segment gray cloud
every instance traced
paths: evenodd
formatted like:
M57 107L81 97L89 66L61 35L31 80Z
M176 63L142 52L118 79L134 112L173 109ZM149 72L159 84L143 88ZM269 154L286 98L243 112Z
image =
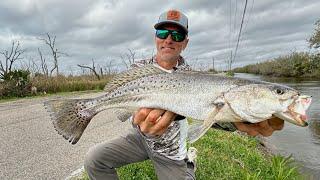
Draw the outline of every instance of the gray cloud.
M226 61L230 56L231 50L234 51L245 1L238 1L234 0L226 1L221 0L217 1L204 0L190 1L177 0L173 1L139 0L135 1L125 0L96 1L86 0L55 1L47 0L41 1L1 0L0 8L0 49L8 48L12 39L17 39L21 41L22 46L28 50L26 57L32 57L38 59L36 48L40 48L50 58L48 48L36 38L43 37L47 32L57 37L57 47L62 51L68 53L70 57L61 57L60 64L64 71L77 70L76 64L91 64L91 59L95 59L101 66L112 60L113 64L123 66L119 55L126 53L128 48L134 50L137 58L150 57L154 52L154 31L153 26L161 12L171 8L181 9L189 18L190 32L189 36L190 40L188 48L182 53L188 59L188 63L198 67L208 67L212 62L212 58L215 58L217 67L225 68ZM295 51L304 51L308 50L306 39L311 36L314 29L314 22L320 18L318 11L320 7L320 2L315 0L305 1L301 0L283 1L270 0L260 1L249 0L245 20L244 27L234 67L269 59Z

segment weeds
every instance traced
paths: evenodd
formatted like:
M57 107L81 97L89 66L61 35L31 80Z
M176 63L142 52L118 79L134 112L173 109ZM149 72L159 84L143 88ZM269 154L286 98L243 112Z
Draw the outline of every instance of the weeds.
M19 97L48 94L62 92L84 91L89 90L102 90L107 83L111 78L113 76L105 76L98 81L94 76L85 75L79 76L73 76L65 77L67 76L47 77L41 75L28 79L28 86L22 89L20 88L22 92L19 91L21 95ZM10 98L17 97L15 91L17 91L17 88L6 88L10 85L11 81L9 82L3 81L5 82L0 82L0 99L6 99ZM33 92L31 88L35 89Z

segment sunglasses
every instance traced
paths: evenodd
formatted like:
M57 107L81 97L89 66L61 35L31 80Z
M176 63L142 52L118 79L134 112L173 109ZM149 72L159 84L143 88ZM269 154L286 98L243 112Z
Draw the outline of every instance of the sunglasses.
M177 42L181 42L186 38L186 34L185 33L174 30L168 30L164 29L164 30L159 29L157 30L156 31L156 37L160 38L161 39L166 39L169 35L170 34L173 41Z

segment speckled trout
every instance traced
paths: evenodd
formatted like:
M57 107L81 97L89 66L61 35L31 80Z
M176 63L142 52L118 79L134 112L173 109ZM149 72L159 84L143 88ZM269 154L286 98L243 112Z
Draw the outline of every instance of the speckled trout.
M45 105L51 114L51 119L56 130L66 139L73 144L77 143L92 118L101 111L105 111L116 114L118 119L125 122L135 111L142 107L149 108L157 108L171 111L177 114L194 119L196 123L190 124L189 128L188 137L190 142L194 142L200 138L215 122L246 122L255 123L260 122L275 116L294 124L301 126L307 126L307 119L306 112L311 102L311 96L302 95L296 90L286 86L267 82L247 80L239 78L218 76L209 73L190 71L181 71L167 72L156 65L149 65L139 68L135 68L119 74L109 83L105 86L105 94L99 97L88 99L71 99L51 100L45 103Z

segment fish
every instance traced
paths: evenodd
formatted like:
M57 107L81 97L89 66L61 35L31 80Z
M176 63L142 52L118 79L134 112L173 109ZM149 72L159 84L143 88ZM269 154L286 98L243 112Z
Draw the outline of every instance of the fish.
M117 119L123 122L129 119L135 111L141 108L155 108L167 110L194 120L189 123L188 137L190 144L201 138L212 125L217 122L242 122L257 123L271 118L272 117L277 117L293 124L304 127L308 125L306 112L311 103L312 97L307 95L301 95L299 91L284 85L273 83L232 77L220 76L209 73L196 71L185 71L179 70L171 72L164 71L164 69L157 65L147 65L142 67L130 69L117 75L105 86L103 95L97 97L84 99L55 99L47 101L44 104L50 114L53 125L57 132L72 144L76 144L79 140L88 125L95 115L103 111L107 111L107 114L111 113L116 114ZM111 120L106 117L106 121Z

